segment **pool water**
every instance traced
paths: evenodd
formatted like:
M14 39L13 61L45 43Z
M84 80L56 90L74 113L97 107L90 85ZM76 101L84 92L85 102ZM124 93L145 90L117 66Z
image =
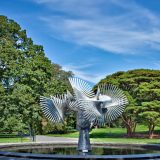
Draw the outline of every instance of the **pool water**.
M160 150L158 150L140 147L130 146L97 146L93 146L92 148L92 152L89 154L96 155L122 155L137 154L141 154L156 153L160 153ZM28 147L10 148L4 151L9 151L23 153L27 153L44 154L51 154L68 155L77 155L78 153L76 146L60 147L48 146L32 146Z

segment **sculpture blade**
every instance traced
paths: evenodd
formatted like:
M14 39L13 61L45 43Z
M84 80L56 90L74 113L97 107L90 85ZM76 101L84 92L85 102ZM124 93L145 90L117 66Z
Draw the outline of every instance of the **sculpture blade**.
M95 121L93 120L97 119L101 117L101 113L97 110L95 103L91 101L81 101L82 105L83 106L84 106L83 110L84 116L84 118L90 121Z
M40 104L43 112L46 117L47 118L51 121L55 123L62 122L63 122L62 112L61 111L58 105L57 106L57 102L55 102L51 99L53 98L40 97Z
M74 91L75 97L77 99L84 99L91 98L95 97L95 93L92 91L92 87L86 82L81 79L74 77L73 78L69 78L70 83Z
M66 101L66 94L63 95L51 96L51 99L59 114L62 120L63 120L64 116L64 111L67 106Z
M102 84L104 85L100 85L99 87L102 95L106 95L110 97L111 99L111 103L106 103L105 108L107 108L107 113L106 111L105 117L108 122L110 122L114 120L120 116L124 110L125 109L125 105L129 104L128 103L127 97L125 95L122 90L121 90L117 87L113 85L108 84L110 85Z
M94 120L99 118L100 117L101 117L100 111L99 113L98 111L94 103L95 102L83 100L78 100L76 101L70 102L69 107L70 109L78 112L83 112L83 117L88 121L94 121Z

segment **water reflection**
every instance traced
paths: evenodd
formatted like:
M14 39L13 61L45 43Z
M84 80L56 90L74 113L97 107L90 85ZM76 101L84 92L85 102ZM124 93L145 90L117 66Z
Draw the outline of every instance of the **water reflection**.
M148 149L140 147L136 147L130 146L125 147L119 146L121 147L109 146L102 146L104 147L99 146L97 147L92 147L92 153L88 153L88 154L97 155L120 155L137 154L155 153L160 153L160 151L155 150L151 149ZM47 146L49 147L35 147L31 146L33 147L19 148L14 148L16 149L11 148L8 150L6 151L10 151L24 153L28 153L45 154L51 154L68 155L76 155L78 152L75 146L71 146L67 147L66 146L62 148L58 147L54 148L56 147Z

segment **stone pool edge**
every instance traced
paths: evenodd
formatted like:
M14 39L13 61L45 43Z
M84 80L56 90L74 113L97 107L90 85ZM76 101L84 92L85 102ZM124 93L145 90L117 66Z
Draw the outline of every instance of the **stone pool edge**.
M12 152L4 151L0 151L0 155L2 158L2 156L15 158L18 159L16 158L37 159L42 159L46 160L53 159L57 160L62 159L60 160L69 159L84 159L88 160L92 159L96 160L101 159L119 160L140 159L155 159L159 158L160 160L160 154L142 154L124 155L61 155L43 154L37 154ZM17 147L38 146L44 146L53 145L57 146L61 145L66 146L73 145L77 145L77 142L69 142L71 143L65 142L26 142L24 143L18 143L0 144L0 150L7 148L13 147ZM92 146L111 146L124 147L128 146L141 147L147 147L155 149L155 148L159 150L160 152L160 144L132 144L114 143L108 143L96 142L92 142Z

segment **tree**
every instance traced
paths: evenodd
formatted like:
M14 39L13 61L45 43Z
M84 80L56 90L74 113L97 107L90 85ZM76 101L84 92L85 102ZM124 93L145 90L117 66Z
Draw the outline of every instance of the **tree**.
M27 127L31 129L31 133L34 130L39 133L43 133L41 121L43 117L39 103L40 96L45 95L54 94L65 91L69 88L67 80L66 80L68 76L72 75L71 72L66 72L62 70L60 66L53 63L46 57L42 46L34 44L31 38L27 38L26 31L21 29L20 25L4 16L0 16L0 78L0 111L1 119L0 117L1 130L7 130L12 127L9 127L15 124L16 117L20 117L18 125L23 126L24 123L26 128ZM11 125L12 119L14 119L13 124ZM60 85L62 87L57 87Z
M156 101L147 102L143 102L141 107L139 108L140 112L139 115L143 123L147 125L149 129L149 138L153 138L153 134L155 126L158 126L160 123L160 101L154 100Z
M159 120L159 116L157 113L159 112L155 106L158 106L155 104L159 104L160 100L160 71L158 70L140 69L136 69L138 70L132 70L125 72L121 72L121 71L108 76L100 81L99 84L102 83L110 83L116 85L120 88L125 92L127 96L129 101L129 105L126 107L125 111L122 116L123 121L127 130L127 132L128 136L132 136L135 131L135 129L137 122L142 122L148 125L149 129L149 136L153 135L153 132L155 127L158 123L153 124L153 121L158 122ZM150 116L150 121L149 119ZM143 122L142 120L143 117Z

